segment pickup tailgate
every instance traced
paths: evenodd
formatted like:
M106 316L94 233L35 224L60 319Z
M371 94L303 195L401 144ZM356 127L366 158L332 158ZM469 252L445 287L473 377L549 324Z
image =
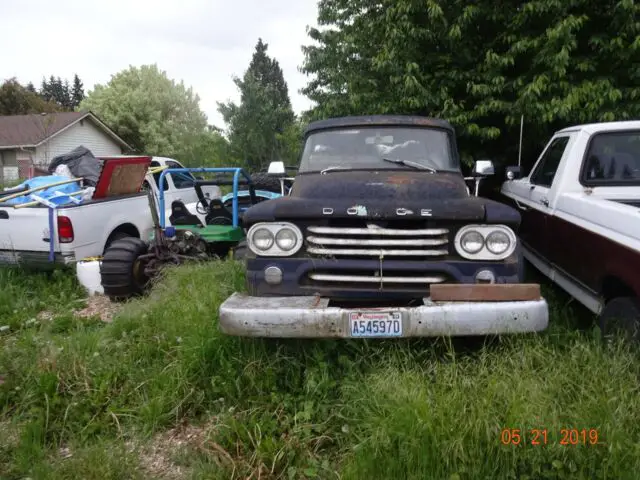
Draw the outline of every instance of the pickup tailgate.
M0 264L10 265L14 264L45 265L51 263L49 238L50 222L48 208L17 208L0 206ZM60 244L57 240L58 213L54 211L52 221L56 241L53 246L54 259L58 263L68 263L68 259L61 254Z

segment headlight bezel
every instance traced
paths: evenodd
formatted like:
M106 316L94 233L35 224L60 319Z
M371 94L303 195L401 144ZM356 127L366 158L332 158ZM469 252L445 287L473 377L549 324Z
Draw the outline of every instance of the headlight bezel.
M496 261L503 260L511 256L517 247L517 237L514 231L509 226L498 224L472 224L464 226L457 231L454 241L454 244L457 254L466 259L471 260L479 260ZM510 242L509 247L503 252L499 254L492 253L487 246L487 239L493 232L500 232L505 234ZM470 253L463 249L461 243L462 237L471 231L476 231L484 238L483 246L480 250L474 253Z
M251 252L258 256L277 257L275 256L288 257L294 255L301 249L304 239L303 235L299 227L292 223L288 222L260 222L251 226L247 232L246 237L247 245ZM267 229L273 235L273 243L268 249L262 250L256 247L253 241L253 234L262 228ZM276 237L278 233L284 229L290 229L295 235L296 241L293 247L289 250L284 250L277 244Z

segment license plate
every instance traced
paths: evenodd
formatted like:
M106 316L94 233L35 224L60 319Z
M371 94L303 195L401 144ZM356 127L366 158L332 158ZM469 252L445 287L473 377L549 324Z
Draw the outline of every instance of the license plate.
M349 312L350 331L352 337L395 337L402 336L402 317L400 312Z

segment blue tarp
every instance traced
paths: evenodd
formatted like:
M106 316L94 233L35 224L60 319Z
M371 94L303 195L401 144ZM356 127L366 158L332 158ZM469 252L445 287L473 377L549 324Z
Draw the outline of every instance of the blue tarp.
M58 205L70 203L69 195L82 189L77 181L63 185L59 185L35 192L33 193ZM30 189L39 187L45 185L70 180L69 177L52 175L50 176L40 176L30 179L15 187L17 189L24 187ZM7 201L8 204L20 204L33 201L28 194Z

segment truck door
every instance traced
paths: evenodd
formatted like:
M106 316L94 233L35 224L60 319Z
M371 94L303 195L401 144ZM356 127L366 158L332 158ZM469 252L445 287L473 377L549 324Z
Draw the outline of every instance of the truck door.
M553 238L548 229L551 224L549 217L552 212L549 200L549 193L555 179L558 168L565 152L570 138L569 134L554 137L545 149L533 169L530 175L521 185L522 200L518 199L518 207L521 213L522 219L519 235L524 246L547 261L551 252L550 247Z

